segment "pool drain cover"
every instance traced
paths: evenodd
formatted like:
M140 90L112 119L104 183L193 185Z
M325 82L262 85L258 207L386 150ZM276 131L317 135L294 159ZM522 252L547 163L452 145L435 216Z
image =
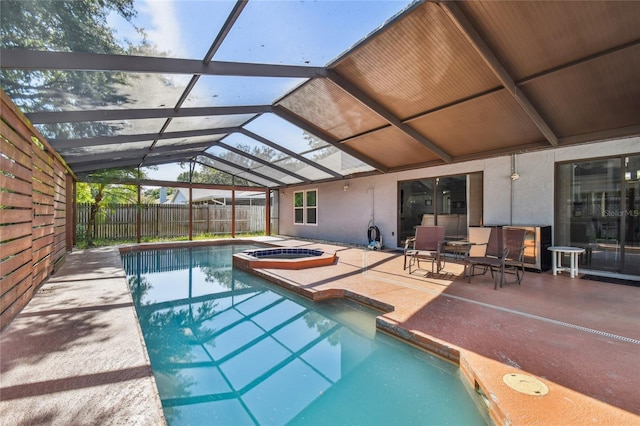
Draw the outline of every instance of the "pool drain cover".
M516 391L526 394L536 396L542 396L548 394L548 387L539 380L531 376L518 373L510 373L503 376L503 382Z

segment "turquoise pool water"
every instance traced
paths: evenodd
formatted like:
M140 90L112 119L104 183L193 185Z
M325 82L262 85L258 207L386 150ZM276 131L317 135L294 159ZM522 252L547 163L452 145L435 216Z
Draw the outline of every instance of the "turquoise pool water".
M316 303L300 298L247 273L231 268L233 254L256 246L235 245L134 252L122 256L167 421L171 425L482 425L488 423L478 407L476 397L462 384L457 367L375 330L375 312L356 304L343 301Z

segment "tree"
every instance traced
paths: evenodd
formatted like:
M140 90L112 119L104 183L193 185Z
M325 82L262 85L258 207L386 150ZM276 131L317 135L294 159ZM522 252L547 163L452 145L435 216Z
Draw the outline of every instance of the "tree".
M94 246L95 228L96 220L101 209L105 204L126 203L137 204L137 186L133 185L119 185L111 183L120 179L142 179L146 178L145 174L137 169L110 169L96 172L90 175L91 183L80 182L77 186L77 196L76 198L78 203L90 203L90 208L86 234L87 246Z
M141 48L132 46L125 41L117 40L107 22L108 15L114 11L130 23L136 14L132 0L97 0L75 1L28 0L1 0L0 5L0 46L9 49L25 49L43 51L62 51L122 54ZM25 112L67 110L125 101L127 96L118 92L117 86L125 81L124 73L106 72L76 72L41 70L1 70L0 77L2 88L17 105ZM111 134L115 130L109 124L80 122L55 125L43 125L38 128L44 136L50 138L75 138ZM135 28L142 34L142 30Z

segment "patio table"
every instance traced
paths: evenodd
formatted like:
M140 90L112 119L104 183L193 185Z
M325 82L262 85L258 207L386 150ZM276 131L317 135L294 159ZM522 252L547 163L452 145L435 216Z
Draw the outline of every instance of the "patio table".
M570 277L573 278L578 275L578 255L585 252L584 248L565 246L551 246L547 249L552 252L552 269L554 277L559 271L566 271L570 272ZM570 258L570 267L562 267L562 254L569 254Z
M448 240L445 242L445 246L450 249L453 253L454 259L464 259L469 250L471 246L476 245L476 243L465 240Z

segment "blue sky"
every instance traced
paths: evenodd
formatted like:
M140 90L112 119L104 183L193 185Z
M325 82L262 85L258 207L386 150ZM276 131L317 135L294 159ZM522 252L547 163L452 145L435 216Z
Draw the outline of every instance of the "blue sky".
M250 0L214 58L218 61L228 61L319 66L327 65L413 2L408 0L352 1L326 0L304 1L272 1ZM138 14L134 23L145 31L149 40L158 50L168 52L171 56L202 60L234 5L234 1L178 0L136 0L135 5ZM271 103L301 83L300 79L284 79L280 82L236 77L201 78L185 107L194 106ZM127 39L135 44L141 40L131 25L113 15L108 19L119 39ZM159 172L149 172L152 178L172 180L185 169L173 165L161 166ZM252 130L264 136L278 134L279 130L272 121L263 120L272 127Z

